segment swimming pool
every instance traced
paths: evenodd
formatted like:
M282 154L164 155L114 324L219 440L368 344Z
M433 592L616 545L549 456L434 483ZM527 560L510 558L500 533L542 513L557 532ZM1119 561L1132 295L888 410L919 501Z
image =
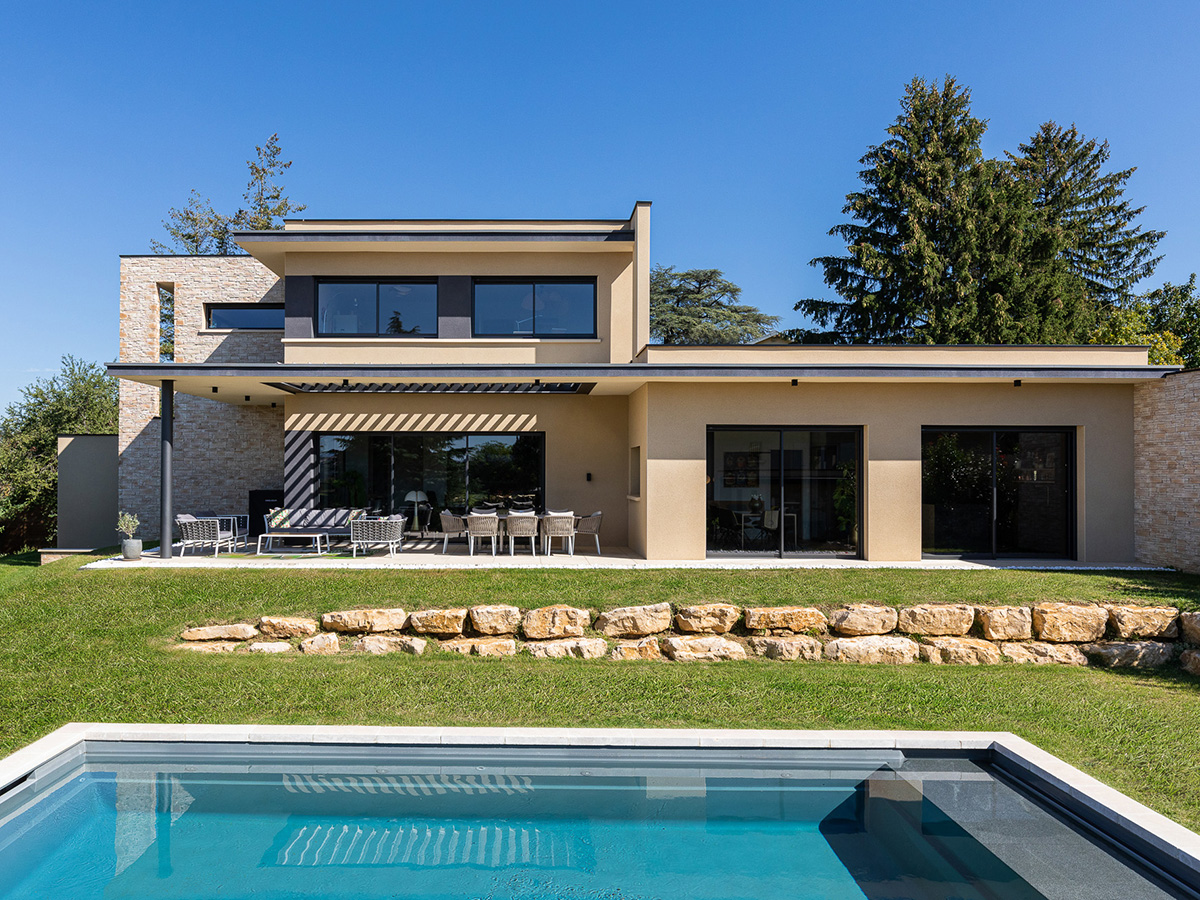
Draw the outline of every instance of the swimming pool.
M604 740L602 731L572 745L568 733L529 734L506 744L483 732L460 729L452 742L404 742L399 728L383 743L342 731L340 740L276 740L270 730L224 736L183 729L164 740L114 740L101 729L42 760L0 794L0 898L496 898L594 900L777 898L964 900L1196 898L1197 881L1182 849L1149 841L1129 815L1106 819L1087 804L1073 804L1049 769L1015 764L988 739L953 741L858 737L839 750L812 739L781 740L779 732L755 741L727 734L704 745L684 732Z

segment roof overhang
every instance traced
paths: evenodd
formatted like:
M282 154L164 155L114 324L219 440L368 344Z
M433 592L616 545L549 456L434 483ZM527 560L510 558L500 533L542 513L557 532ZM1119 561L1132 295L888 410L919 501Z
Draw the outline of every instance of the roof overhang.
M450 227L406 230L374 229L357 231L336 229L314 230L237 232L233 236L236 244L279 276L285 275L286 253L435 252L608 252L631 253L634 246L634 233L625 222L619 227L595 227L591 229L551 228L504 229L490 228L471 229Z
M1174 366L920 365L720 365L645 364L412 365L408 366L373 365L112 363L106 367L110 376L157 387L170 379L176 391L233 403L264 404L307 393L590 393L598 395L625 395L648 383L836 383L855 382L886 383L982 383L1129 384L1149 382L1181 370Z

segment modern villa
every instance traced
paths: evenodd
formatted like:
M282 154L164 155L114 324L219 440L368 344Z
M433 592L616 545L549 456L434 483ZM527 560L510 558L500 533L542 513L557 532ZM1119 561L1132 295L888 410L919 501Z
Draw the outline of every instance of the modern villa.
M1139 435L1154 433L1164 404L1154 402L1178 368L1148 365L1145 347L808 346L774 343L731 346L664 346L650 344L650 203L638 202L627 220L288 220L281 230L238 233L236 240L249 256L128 256L121 258L120 359L108 371L121 379L119 504L157 532L160 508L246 513L254 491L290 508L358 508L415 514L421 529L438 530L438 511L513 504L604 514L601 542L651 560L696 560L733 555L842 556L878 561L914 561L930 555L1006 556L1103 563L1153 561L1154 467L1139 448ZM160 301L174 298L174 359L160 360Z

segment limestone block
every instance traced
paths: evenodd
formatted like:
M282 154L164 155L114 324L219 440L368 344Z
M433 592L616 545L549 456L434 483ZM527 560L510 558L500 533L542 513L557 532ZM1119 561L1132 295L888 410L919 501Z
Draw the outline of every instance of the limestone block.
M242 645L238 642L224 641L209 641L205 642L200 642L186 643L178 645L178 649L201 652L212 653L228 653L232 652Z
M658 638L654 637L646 637L636 640L619 641L611 650L610 658L616 660L629 660L650 659L659 660L663 658Z
M960 636L968 633L974 622L975 612L972 606L960 604L926 604L899 609L897 628L900 632L932 636Z
M851 604L833 612L830 618L832 629L840 634L853 636L882 635L894 630L898 622L898 614L894 608L870 604Z
M1042 640L1056 643L1097 641L1104 636L1108 619L1108 612L1104 607L1061 603L1044 603L1033 606L1032 621L1035 635Z
M748 607L744 610L746 629L753 630L785 631L799 633L815 630L825 630L828 621L824 613L812 607L788 606L784 607Z
M994 643L975 638L946 636L931 638L919 647L921 658L928 662L936 664L995 665L1001 663L1001 651Z
M1001 653L1015 663L1056 664L1082 666L1087 665L1087 658L1076 646L1068 644L1056 644L1041 642L1007 642L1000 644Z
M352 646L352 650L377 655L395 652L403 652L418 656L423 653L428 643L426 639L406 636L398 637L375 635L360 637Z
M981 625L982 634L985 639L996 641L1015 641L1026 640L1032 637L1032 611L1027 607L1002 606L1000 607L979 607L976 612Z
M595 629L608 637L621 638L643 637L669 630L672 622L672 612L670 604L665 602L653 605L616 608L600 613L595 622Z
M1082 645L1080 649L1089 659L1098 665L1109 667L1145 668L1162 666L1169 662L1174 654L1174 645L1150 641L1135 641L1127 642L1105 641Z
M741 609L731 604L721 603L709 603L681 607L675 618L675 625L678 631L697 633L724 634L731 630L741 616Z
M1192 675L1200 677L1200 651L1194 650L1186 650L1180 657L1181 665L1184 671Z
M741 660L746 658L746 651L740 644L726 637L714 635L688 636L666 638L663 643L664 654L670 659L677 661L694 661Z
M1122 639L1143 638L1174 640L1178 635L1178 625L1179 611L1172 607L1149 607L1112 605L1108 607L1109 623L1116 636Z
M1200 644L1200 612L1185 612L1180 615L1180 623L1182 634L1182 639L1187 642L1193 644Z
M465 655L473 655L494 657L515 655L517 647L515 639L495 637L480 638L469 637L443 641L439 645L440 649Z
M244 641L258 636L259 632L254 626L243 623L238 624L206 626L188 629L182 632L181 638L186 641L232 640L237 641Z
M785 636L750 637L749 642L752 652L770 659L785 660L820 660L822 655L822 643L815 638L804 635Z
M520 624L521 614L517 607L509 605L479 605L471 608L469 614L472 628L481 634L492 635L500 635L515 634Z
M585 629L590 622L590 612L563 604L557 604L551 606L533 609L526 612L522 621L522 629L525 636L533 640L543 640L552 638L579 637L583 635Z
M260 642L251 643L248 648L249 652L271 654L285 653L291 651L292 645L286 641Z
M339 653L341 649L338 634L331 632L324 632L304 639L300 643L301 652L309 654L326 655Z
M430 609L411 612L408 617L408 625L414 632L438 635L457 635L462 633L468 610L464 608L453 608L451 609Z
M595 659L604 656L608 650L607 642L601 638L575 638L540 641L524 645L535 658L558 658L575 657L585 659Z
M473 642L473 650L476 655L483 657L495 657L514 656L517 651L517 644L515 639L509 638L497 637L493 638L477 639Z
M920 646L914 641L906 637L873 635L860 637L840 638L828 642L824 648L824 654L827 659L841 662L907 664L916 662Z
M315 634L318 630L319 624L316 620L307 618L295 617L263 616L259 621L258 628L264 637L281 638L302 637Z
M373 633L399 631L404 628L408 617L406 611L399 608L381 609L375 608L330 612L321 616L322 627L326 630L347 633Z

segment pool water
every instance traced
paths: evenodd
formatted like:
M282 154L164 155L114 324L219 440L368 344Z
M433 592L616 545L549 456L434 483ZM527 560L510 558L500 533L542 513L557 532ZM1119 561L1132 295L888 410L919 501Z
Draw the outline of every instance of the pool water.
M1065 815L1047 808L981 762L965 758L912 758L896 752L709 753L702 759L650 753L451 751L451 755L372 748L305 759L290 751L236 746L213 760L210 750L172 748L168 764L115 746L93 752L50 784L16 790L0 799L0 898L415 898L517 898L521 900L734 900L816 900L1002 900L1194 897Z

